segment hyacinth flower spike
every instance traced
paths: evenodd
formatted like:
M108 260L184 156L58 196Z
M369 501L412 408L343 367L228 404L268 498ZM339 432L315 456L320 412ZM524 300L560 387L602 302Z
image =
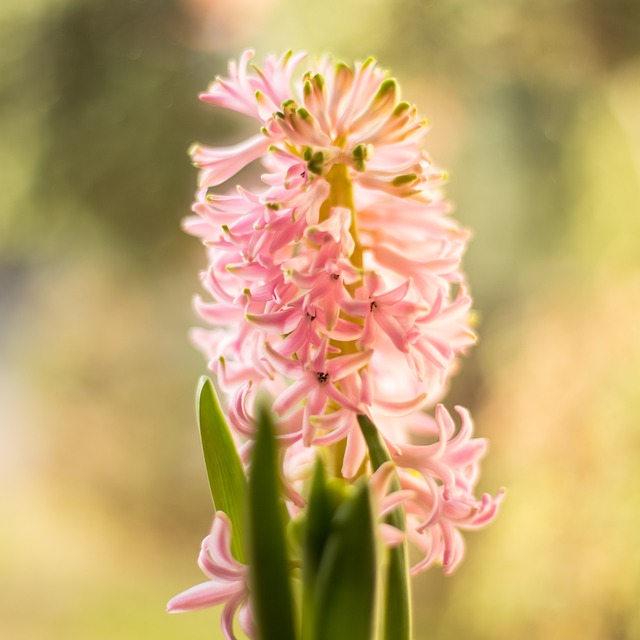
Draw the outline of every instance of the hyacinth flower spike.
M475 343L471 297L461 263L470 234L456 223L441 191L447 175L433 163L421 145L429 126L416 107L401 98L399 84L371 58L350 67L327 56L312 61L302 52L267 57L262 65L253 64L253 51L246 51L200 97L204 102L246 115L255 128L246 140L222 149L195 143L189 152L199 172L196 200L183 228L205 244L208 264L201 277L206 296L195 300L195 311L209 328L192 330L192 341L206 355L221 397L208 380L198 390L198 411L205 459L215 510L214 529L204 542L199 564L210 580L170 600L171 612L223 604L223 632L228 640L234 638L234 616L247 635L264 640L371 640L377 627L381 640L410 640L412 633L408 555L409 544L420 553L414 573L438 563L450 575L465 555L462 531L483 527L494 519L504 493L475 495L487 442L474 436L470 413L457 406L460 427L441 403L460 358ZM221 186L258 160L262 165L261 186ZM301 581L301 614L291 594L295 581Z

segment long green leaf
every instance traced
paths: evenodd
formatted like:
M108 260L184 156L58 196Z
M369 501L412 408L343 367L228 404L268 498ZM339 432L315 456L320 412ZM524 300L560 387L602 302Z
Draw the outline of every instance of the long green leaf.
M232 553L238 561L246 563L245 523L247 481L242 464L212 383L206 376L201 376L197 392L197 412L204 457L214 508L225 512L232 524Z
M388 550L388 561L384 597L383 640L412 640L412 626L411 597L406 542ZM366 415L358 415L358 421L369 450L369 454L374 470L390 459L388 451L376 427ZM397 508L388 515L387 522L400 530L405 530L405 516L403 508ZM394 477L392 489L399 489L398 481Z
M283 505L279 492L279 481L277 461L277 450L270 416L263 406L258 412L258 432L254 448L248 488L249 522L250 577L254 612L259 640L295 640L296 636L289 573L282 509Z
M321 458L317 458L311 483L307 508L304 540L303 547L303 600L302 623L302 638L310 638L313 630L316 613L316 589L317 577L324 550L331 531L332 520L337 506L327 487L325 468Z
M372 636L374 616L376 567L375 542L370 498L367 483L361 483L339 508L333 520L331 533L328 539L322 559L317 580L317 611L313 640L370 640Z

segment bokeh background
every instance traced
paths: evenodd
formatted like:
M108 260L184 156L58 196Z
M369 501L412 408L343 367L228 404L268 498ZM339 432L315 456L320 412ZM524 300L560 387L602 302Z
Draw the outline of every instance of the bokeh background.
M188 212L196 178L185 151L193 140L224 144L240 139L247 122L222 110L199 104L195 95L248 45L262 54L302 48L316 54L329 50L346 61L375 54L401 81L405 98L417 103L433 124L427 150L452 175L448 191L461 220L475 231L466 264L479 315L481 340L454 381L449 399L473 409L479 434L492 439L480 488L493 492L504 484L509 490L500 518L490 529L468 536L468 559L451 579L432 569L414 582L418 640L640 639L640 558L640 6L636 0L326 0L316 3L288 0L23 0L0 5L0 636L9 640L219 638L216 612L166 616L166 599L201 579L194 558L212 516L193 413L193 390L206 365L187 343L186 332L196 322L189 304L205 259L198 242L180 233L179 220Z

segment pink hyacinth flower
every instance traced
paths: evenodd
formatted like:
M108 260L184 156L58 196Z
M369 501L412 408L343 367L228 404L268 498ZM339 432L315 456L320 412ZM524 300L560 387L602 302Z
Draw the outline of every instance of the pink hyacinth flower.
M356 417L361 413L371 417L391 454L391 463L378 470L370 481L380 516L401 505L407 513L406 539L423 553L415 572L439 562L448 574L462 561L464 546L461 531L483 526L494 518L503 494L475 496L480 461L487 442L472 436L473 425L467 410L456 408L462 420L460 430L442 404L436 407L434 420L421 413L442 398L459 359L475 341L469 291L461 265L469 235L451 216L451 208L440 193L446 174L433 164L421 145L428 126L415 107L401 98L398 84L371 58L350 67L326 57L309 61L303 53L268 56L261 66L252 64L253 51L247 51L199 97L207 103L242 113L253 121L255 129L247 139L224 149L194 144L190 154L199 171L199 189L184 229L205 243L209 264L201 277L207 298L195 298L195 310L209 328L192 331L192 340L204 353L224 395L228 416L244 462L255 438L256 397L265 393L272 398L285 499L292 514L304 508L305 483L316 446L334 451L342 477L349 480L367 470L367 447ZM192 608L225 602L225 633L232 633L231 623L238 608L242 627L250 621L244 569L210 536L205 557L209 581L172 600L172 607ZM221 190L222 184L257 161L262 165L261 185ZM406 536L383 523L383 539L388 545L401 544ZM437 438L433 444L415 445L415 434ZM401 489L388 493L390 478L395 469ZM224 513L216 516L218 540L226 526Z

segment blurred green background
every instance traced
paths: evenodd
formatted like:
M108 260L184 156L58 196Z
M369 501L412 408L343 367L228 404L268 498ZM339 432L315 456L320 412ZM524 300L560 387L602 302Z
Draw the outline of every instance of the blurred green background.
M206 364L187 342L186 331L196 320L189 306L205 256L196 241L180 233L179 222L189 209L196 178L185 153L191 141L225 144L240 139L248 123L230 113L197 103L197 93L248 45L263 53L301 47L315 54L329 50L346 60L374 55L400 79L405 98L417 103L433 124L427 150L452 175L448 191L462 221L475 231L466 264L481 321L481 341L456 377L448 401L471 407L479 434L492 439L480 489L509 488L502 514L488 530L468 536L468 559L451 579L433 570L414 581L418 639L640 639L640 328L640 5L634 0L327 0L321 3L283 0L23 0L0 7L0 591L0 636L9 640L219 638L216 612L208 611L182 616L164 614L166 599L202 579L194 559L212 516L193 416L193 389Z

